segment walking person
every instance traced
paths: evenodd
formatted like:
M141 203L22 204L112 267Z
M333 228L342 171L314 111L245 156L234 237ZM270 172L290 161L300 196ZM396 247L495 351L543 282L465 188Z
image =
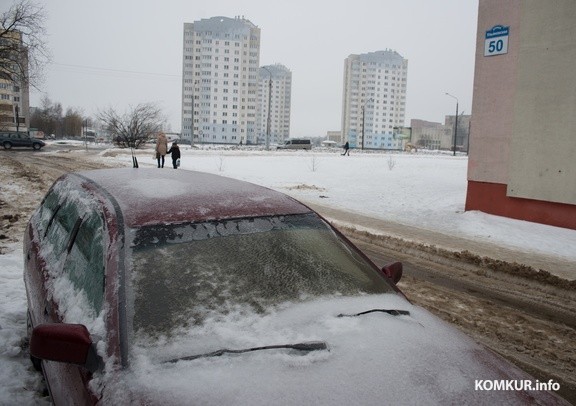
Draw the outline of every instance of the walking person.
M181 156L179 148L179 147L176 140L172 144L171 148L167 151L167 154L171 154L172 161L173 163L173 168L176 169L178 168L180 161L179 161Z
M156 144L156 156L158 163L158 168L163 168L164 166L165 160L165 156L167 153L168 145L168 141L166 135L162 132L160 132L157 137Z
M344 144L343 149L344 147L344 152L340 155L348 155L349 157L349 143L348 141Z

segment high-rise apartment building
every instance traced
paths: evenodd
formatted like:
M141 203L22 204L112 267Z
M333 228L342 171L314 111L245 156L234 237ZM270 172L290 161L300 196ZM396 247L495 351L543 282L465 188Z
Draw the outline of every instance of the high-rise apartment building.
M395 51L387 50L357 55L351 55L345 60L342 123L342 142L349 141L350 145L357 148L390 149L402 149L402 139L397 139L394 127L403 127L405 118L406 90L408 61Z
M29 118L29 86L26 80L28 73L27 51L22 45L22 38L20 32L11 32L7 35L3 36L4 45L4 49L12 49L17 50L21 62L18 63L18 67L11 71L7 72L4 63L11 63L14 65L13 61L0 61L0 131L27 131ZM18 70L19 74L15 74Z
M275 64L261 67L259 73L258 107L257 110L257 137L256 142L260 144L273 143L281 143L289 137L290 130L291 95L292 73L288 68L280 64Z
M254 142L256 138L256 122L258 90L258 79L260 40L260 28L242 17L213 17L184 24L183 56L182 105L182 139L192 140L192 127L194 136L192 142L203 142L236 144L250 142Z

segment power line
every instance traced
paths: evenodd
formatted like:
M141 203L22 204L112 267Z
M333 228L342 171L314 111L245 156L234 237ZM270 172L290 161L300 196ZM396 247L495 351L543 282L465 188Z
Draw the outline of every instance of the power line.
M54 62L50 64L57 66L68 67L73 68L90 69L96 71L116 73L138 74L143 75L161 76L175 78L181 78L181 76L179 75L160 73L149 72L135 71L107 68L90 66L70 64L65 64Z

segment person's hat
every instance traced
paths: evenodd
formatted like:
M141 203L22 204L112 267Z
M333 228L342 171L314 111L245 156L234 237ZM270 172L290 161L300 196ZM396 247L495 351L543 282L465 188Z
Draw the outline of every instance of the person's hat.
M173 140L173 144L177 144L177 143L176 139L174 142Z

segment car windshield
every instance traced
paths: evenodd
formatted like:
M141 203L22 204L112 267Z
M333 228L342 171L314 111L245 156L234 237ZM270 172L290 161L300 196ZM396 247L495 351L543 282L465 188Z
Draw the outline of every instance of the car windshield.
M137 336L159 337L170 334L179 328L202 324L206 318L247 307L253 312L263 313L281 303L305 301L315 297L341 295L348 296L391 292L395 291L372 265L341 239L324 221L314 214L305 214L178 225L154 225L137 230L134 235L131 272L132 329Z

